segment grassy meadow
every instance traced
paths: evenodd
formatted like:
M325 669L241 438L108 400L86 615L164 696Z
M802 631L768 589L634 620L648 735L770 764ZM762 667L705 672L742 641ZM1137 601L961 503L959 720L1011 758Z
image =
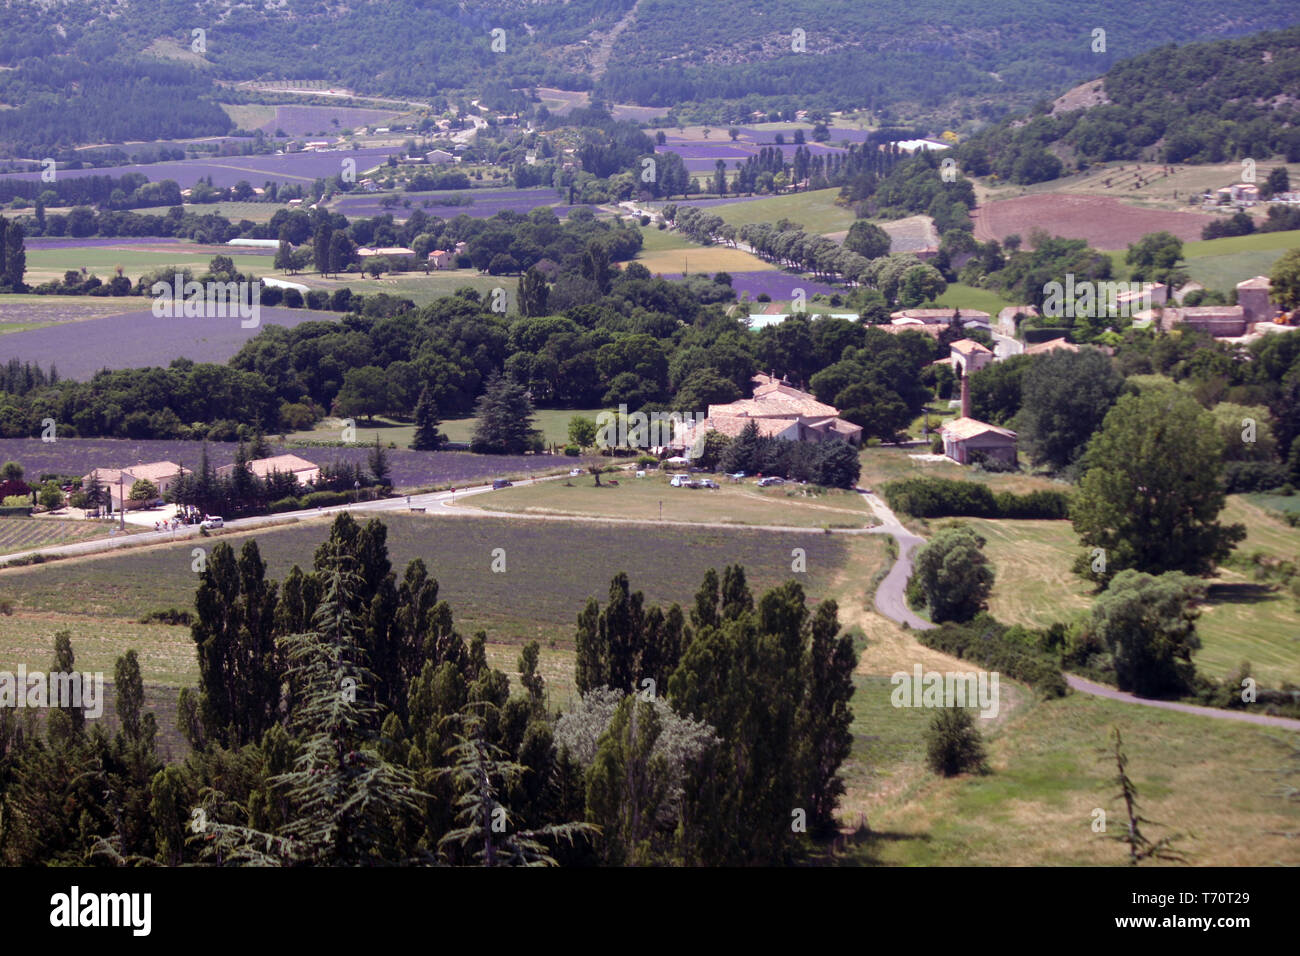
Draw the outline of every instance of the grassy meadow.
M615 517L647 521L708 522L815 528L828 527L861 528L876 524L872 513L859 494L833 489L811 496L800 486L757 487L753 480L735 484L722 477L719 490L670 487L668 475L648 472L645 478L635 478L629 473L617 475L617 486L610 486L606 477L598 489L591 475L512 488L490 495L466 500L468 505L489 511L593 517Z

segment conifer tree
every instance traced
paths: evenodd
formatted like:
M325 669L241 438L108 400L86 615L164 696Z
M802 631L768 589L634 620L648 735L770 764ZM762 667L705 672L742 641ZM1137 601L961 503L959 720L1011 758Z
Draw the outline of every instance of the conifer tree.
M440 431L437 405L428 386L424 386L420 394L415 411L415 433L410 447L416 450L432 451L441 450L447 439Z

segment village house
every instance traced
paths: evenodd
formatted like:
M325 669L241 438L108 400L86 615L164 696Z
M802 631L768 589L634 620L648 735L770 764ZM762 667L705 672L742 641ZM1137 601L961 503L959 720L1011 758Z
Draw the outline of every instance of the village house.
M891 323L897 325L929 325L946 326L956 317L963 327L974 327L989 330L991 315L980 310L943 308L935 309L914 308L901 310L891 313Z
M755 384L753 397L726 404L709 405L707 418L701 422L685 422L678 428L672 447L690 449L705 431L717 431L731 438L740 435L751 421L757 425L759 436L795 441L816 442L840 438L854 445L861 444L862 427L839 418L839 409L818 401L813 395L770 375L758 374L752 380Z
M1242 336L1247 332L1248 321L1242 306L1211 305L1205 306L1166 308L1160 311L1161 328L1167 331L1179 326L1204 331L1215 337L1221 338Z
M452 263L451 255L448 251L439 249L431 251L427 254L427 263L430 268L440 270L450 268Z
M1080 348L1063 337L1058 337L1029 346L1024 349L1024 355L1035 355L1058 351L1078 352Z
M1270 300L1271 283L1269 277L1260 275L1237 284L1237 302L1242 309L1247 322L1273 322L1280 311Z
M428 164L439 165L451 164L457 162L457 157L452 153L442 149L435 149L425 153L424 158Z
M159 498L163 498L182 475L193 474L191 470L169 460L149 463L141 462L125 469L96 468L82 478L82 489L87 488L94 476L108 493L114 509L120 509L125 497L127 509L143 507L147 501L134 502L130 500L131 490L136 481L147 480L157 488Z
M292 474L301 484L313 484L320 475L320 467L312 462L292 454L283 454L266 458L250 460L245 463L246 469L260 479L265 480L273 473ZM236 465L233 464L217 468L217 475L227 478L234 473Z
M360 247L355 251L358 258L363 260L368 258L381 257L391 257L414 256L414 250L404 247L380 247L376 248L364 247Z

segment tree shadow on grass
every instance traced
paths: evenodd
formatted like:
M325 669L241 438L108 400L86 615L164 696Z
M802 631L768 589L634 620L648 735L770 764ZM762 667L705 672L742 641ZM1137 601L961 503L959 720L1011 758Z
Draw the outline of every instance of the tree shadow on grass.
M1246 604L1263 602L1277 597L1278 592L1274 586L1266 584L1249 582L1234 582L1232 583L1215 583L1208 586L1206 593L1206 602L1212 604Z

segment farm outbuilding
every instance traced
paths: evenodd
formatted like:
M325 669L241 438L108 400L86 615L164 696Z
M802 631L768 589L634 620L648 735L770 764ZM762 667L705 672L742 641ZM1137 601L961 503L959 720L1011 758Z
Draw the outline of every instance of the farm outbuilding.
M960 464L970 464L972 453L980 452L989 457L1013 464L1017 461L1017 436L1015 432L967 417L960 417L942 425L941 434L945 455Z

